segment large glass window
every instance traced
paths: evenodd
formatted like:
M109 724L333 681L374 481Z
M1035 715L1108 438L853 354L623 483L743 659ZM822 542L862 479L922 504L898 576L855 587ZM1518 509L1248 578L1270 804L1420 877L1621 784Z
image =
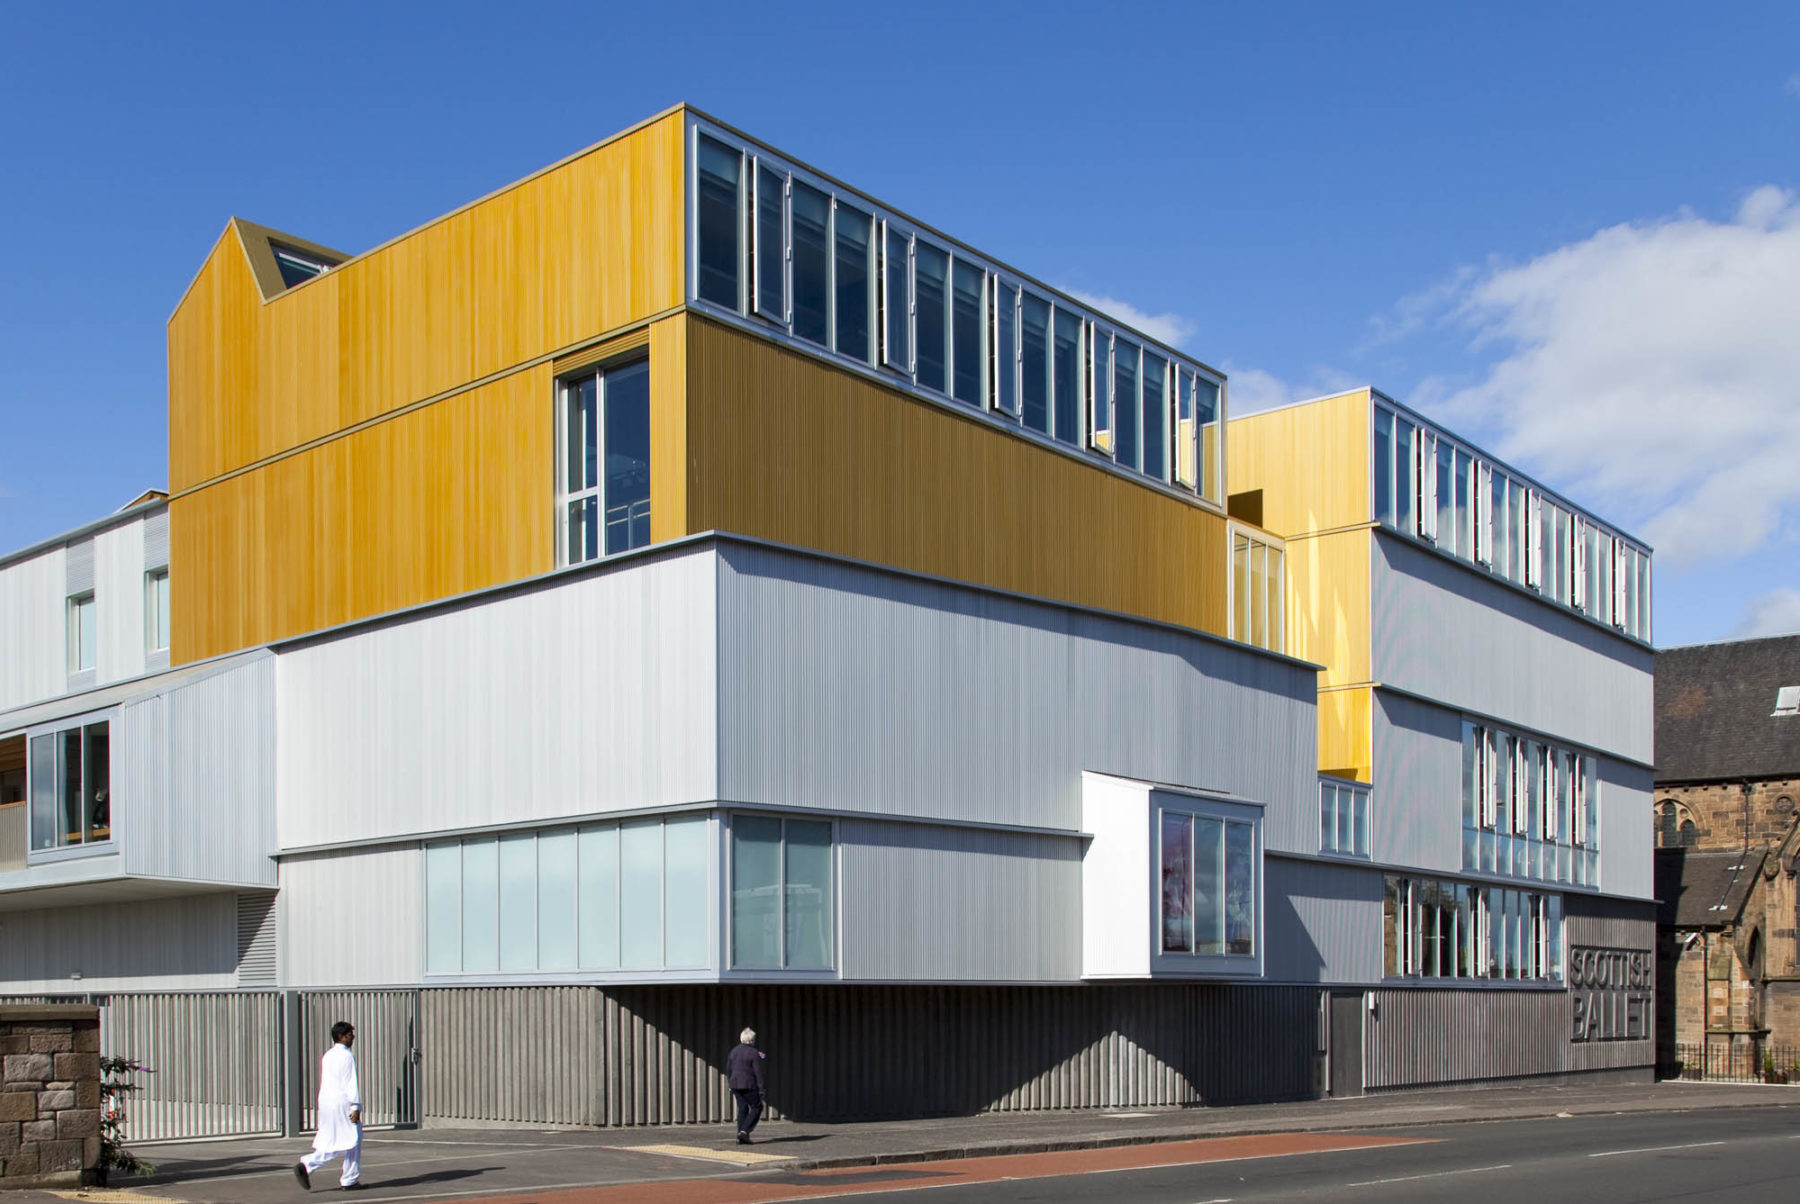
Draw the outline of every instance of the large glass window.
M1554 983L1562 981L1563 911L1561 896L1431 878L1388 876L1384 893L1384 972L1387 977L1419 978L1500 979Z
M1598 886L1593 834L1581 826L1594 783L1597 762L1592 755L1564 749L1468 720L1463 725L1463 866L1466 870L1590 887Z
M145 579L145 650L150 653L165 652L170 648L169 573L166 566L147 572Z
M835 346L840 353L864 362L872 360L871 319L874 301L872 268L872 219L870 214L839 204L834 215L835 241Z
M1369 857L1368 821L1369 786L1341 779L1320 776L1320 852L1342 856Z
M795 336L820 346L828 346L830 298L830 196L797 180L792 184L791 203L792 292L793 296L792 331Z
M734 814L731 821L731 954L733 968L830 970L835 960L835 907L831 822Z
M976 406L982 405L985 358L983 310L986 275L982 269L959 258L954 261L952 277L952 394L957 400Z
M915 370L917 384L941 393L948 390L948 288L949 258L945 252L921 240L914 240L914 300L916 349Z
M743 303L740 293L740 195L743 153L711 138L699 137L699 188L697 210L698 232L698 294L704 300L736 309Z
M30 736L28 757L31 843L32 850L48 850L110 840L110 722L101 720Z
M1386 410L1377 406L1374 413L1373 456L1372 472L1375 520L1393 527L1395 521L1394 502L1393 467L1394 456L1393 441L1394 415Z
M1254 956L1256 948L1260 883L1257 870L1260 860L1257 824L1217 815L1165 808L1160 811L1157 836L1160 849L1160 948L1163 953L1186 953L1205 956Z
M647 545L650 539L649 367L644 360L567 380L562 383L562 498L559 505L564 563L573 564Z
M533 973L557 971L703 968L710 962L709 820L703 815L685 815L448 841L425 849L426 969L431 974Z

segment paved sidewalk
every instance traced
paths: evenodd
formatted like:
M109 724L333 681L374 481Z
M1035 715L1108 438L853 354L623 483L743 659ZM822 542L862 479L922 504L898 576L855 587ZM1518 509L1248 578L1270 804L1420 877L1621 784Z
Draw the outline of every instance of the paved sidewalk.
M478 1201L480 1197L589 1186L1080 1149L1232 1135L1377 1130L1388 1127L1544 1117L1770 1106L1800 1107L1800 1088L1665 1083L1656 1085L1540 1087L1414 1092L1373 1097L1210 1109L987 1114L974 1117L843 1124L776 1122L759 1127L755 1146L737 1146L730 1125L624 1129L427 1129L370 1133L364 1150L364 1201ZM185 1201L194 1204L269 1204L303 1197L289 1169L308 1144L304 1139L246 1139L140 1147L138 1152L161 1168L152 1179L129 1181L121 1191L91 1191L87 1199ZM41 1192L12 1193L7 1204L68 1199ZM329 1168L315 1178L314 1195L336 1187L336 1171Z

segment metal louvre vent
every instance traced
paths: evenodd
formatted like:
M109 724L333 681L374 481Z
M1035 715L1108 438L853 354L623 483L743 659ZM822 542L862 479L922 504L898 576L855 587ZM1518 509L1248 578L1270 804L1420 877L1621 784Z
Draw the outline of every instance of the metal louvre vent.
M92 592L95 587L95 556L93 539L87 539L67 547L65 553L66 594L71 596Z
M277 921L274 892L240 893L236 896L237 905L238 955L237 976L238 986L271 986L277 983Z

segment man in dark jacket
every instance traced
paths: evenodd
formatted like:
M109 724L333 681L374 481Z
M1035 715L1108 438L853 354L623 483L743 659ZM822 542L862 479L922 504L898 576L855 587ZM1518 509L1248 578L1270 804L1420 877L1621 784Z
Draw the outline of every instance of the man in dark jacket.
M752 1131L762 1115L765 1086L764 1054L755 1048L756 1032L746 1027L740 1034L740 1043L728 1054L727 1065L729 1085L737 1100L737 1139L739 1143L750 1144Z

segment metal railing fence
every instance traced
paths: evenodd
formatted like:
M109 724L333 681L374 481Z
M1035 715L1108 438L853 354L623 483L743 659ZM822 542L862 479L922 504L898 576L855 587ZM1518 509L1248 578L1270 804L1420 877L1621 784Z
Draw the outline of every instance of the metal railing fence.
M1749 1083L1800 1083L1800 1046L1764 1043L1737 1043L1710 1042L1674 1045L1672 1059L1665 1053L1664 1063L1659 1069L1660 1077L1694 1081Z

